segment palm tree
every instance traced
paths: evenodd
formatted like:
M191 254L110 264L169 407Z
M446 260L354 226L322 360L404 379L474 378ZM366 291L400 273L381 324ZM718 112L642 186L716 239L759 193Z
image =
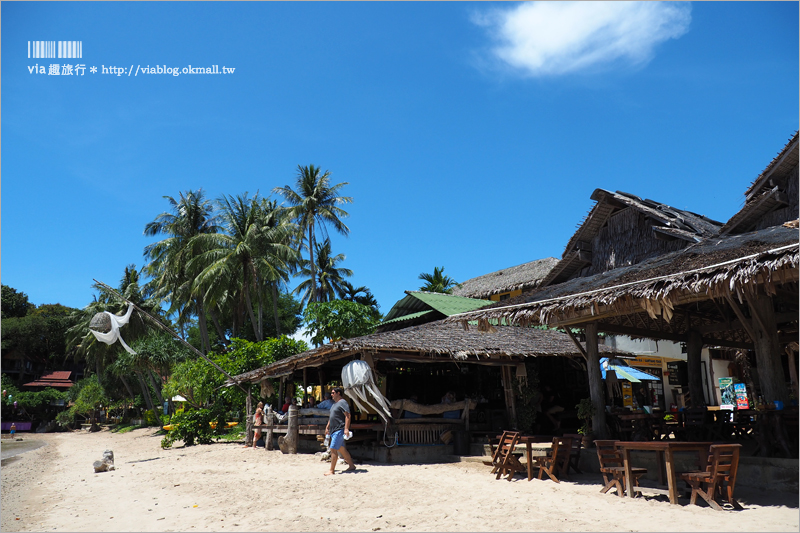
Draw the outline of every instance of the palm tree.
M326 302L334 300L345 291L343 284L345 278L353 275L352 270L336 266L345 260L345 254L332 255L330 239L326 239L321 245L316 244L316 265L312 266L308 260L302 260L300 272L296 275L306 278L295 290L296 293L303 293L301 301L306 304L311 301ZM312 292L314 285L318 285L317 299L313 300Z
M380 306L371 291L365 286L354 287L349 281L344 280L342 283L343 292L339 295L341 299L358 303L369 307L373 310L373 314L378 320L382 319L382 315L379 310Z
M439 268L435 266L433 275L426 273L421 273L417 278L426 282L419 290L424 291L451 294L454 288L459 285L455 280L443 274L444 267Z
M206 319L205 301L190 292L193 279L187 269L187 265L200 251L192 244L192 239L198 235L215 234L221 231L213 212L213 205L205 199L202 189L180 193L178 201L169 196L164 196L171 206L171 212L163 212L145 227L144 234L148 236L167 235L165 239L145 247L144 255L150 262L144 269L151 279L147 288L154 296L162 298L171 304L170 313L178 312L178 323L181 328L187 323L191 314L196 314L205 351L210 349Z
M340 220L350 215L338 205L352 203L352 198L338 195L340 190L349 182L330 185L330 172L326 170L323 174L320 168L313 165L304 166L298 166L298 171L296 183L296 191L287 186L274 188L273 192L282 195L289 205L289 211L299 227L305 247L309 254L308 264L310 268L310 301L320 301L317 293L316 282L316 263L314 256L316 249L315 227L319 227L327 238L327 225L330 224L337 231L345 236L349 234L349 228Z
M291 235L289 226L269 223L269 215L257 195L251 200L246 193L238 196L223 196L218 203L227 233L204 234L198 235L192 240L203 252L189 262L189 270L198 272L192 285L193 292L212 305L225 300L236 302L249 316L257 342L263 340L263 294L267 280L273 281L284 278L291 262L296 252L289 245ZM254 313L251 294L256 294L258 301L258 321ZM235 294L230 294L233 287Z

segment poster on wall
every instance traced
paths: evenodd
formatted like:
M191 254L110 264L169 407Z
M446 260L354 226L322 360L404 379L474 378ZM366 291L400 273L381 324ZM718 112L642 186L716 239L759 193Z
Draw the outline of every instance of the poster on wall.
M735 409L736 403L736 396L733 379L732 377L722 377L718 378L721 397L721 402L720 409L732 410Z
M632 387L630 383L626 381L622 381L621 385L623 400L623 407L633 407L633 398Z
M735 383L734 388L736 400L736 409L749 409L749 402L747 394L747 389L745 383Z

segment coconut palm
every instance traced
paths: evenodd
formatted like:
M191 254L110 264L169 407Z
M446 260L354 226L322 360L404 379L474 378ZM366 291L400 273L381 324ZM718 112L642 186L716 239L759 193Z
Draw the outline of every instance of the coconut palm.
M371 308L375 317L380 320L382 316L379 310L380 306L371 291L365 286L354 287L349 281L345 280L342 283L343 292L339 295L341 299L358 303Z
M297 275L306 279L295 288L295 293L304 293L301 300L304 304L311 301L326 302L334 300L345 291L343 284L345 278L353 275L352 270L336 266L346 259L344 254L332 255L330 239L326 239L322 244L316 244L316 265L312 266L308 260L301 261L301 269ZM317 299L313 301L313 286L317 286Z
M450 294L458 284L455 280L443 274L444 267L439 268L435 266L433 275L426 273L421 273L417 278L426 282L419 290L424 291Z
M224 196L218 201L221 219L225 224L226 233L200 234L192 240L203 252L189 262L189 269L197 274L192 285L193 291L212 305L222 301L229 301L245 311L250 319L257 342L263 340L263 294L268 281L283 280L296 253L289 244L291 240L291 228L269 220L271 214L264 211L271 206L260 203L257 195L251 200L246 193L238 196ZM258 320L254 312L251 295L257 295L258 311Z
M315 227L319 229L327 238L327 226L331 225L340 234L349 235L349 228L341 221L349 214L338 206L353 202L351 197L339 196L339 192L348 182L330 185L330 171L322 173L320 168L313 165L298 166L298 171L295 190L287 186L274 188L273 192L282 195L289 205L288 211L299 227L302 236L301 242L309 253L308 265L310 269L309 301L320 301L317 289L316 262L314 256L317 246Z
M180 193L178 201L169 196L163 196L171 206L171 212L163 212L145 227L144 234L148 236L167 235L165 239L145 247L144 255L150 262L144 269L151 279L147 289L156 297L161 298L170 303L170 313L178 313L178 323L182 330L192 314L197 315L205 352L210 349L207 326L205 302L192 293L191 289L193 278L187 270L188 263L202 251L194 246L192 239L198 235L215 234L221 231L213 212L213 205L205 199L203 190Z

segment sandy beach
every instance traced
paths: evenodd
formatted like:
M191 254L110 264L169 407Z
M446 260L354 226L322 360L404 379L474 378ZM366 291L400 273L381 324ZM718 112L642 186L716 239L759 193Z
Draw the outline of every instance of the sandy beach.
M154 429L138 429L124 434L79 432L22 436L26 439L45 441L46 445L5 461L2 470L2 531L613 531L797 531L800 520L797 494L738 492L743 512L716 512L707 507L670 505L661 498L652 497L632 499L600 494L600 477L595 474L574 475L572 481L495 480L482 463L470 462L428 465L391 465L360 463L357 472L324 477L327 465L311 454L284 455L279 451L252 450L232 442L163 450ZM95 474L91 464L107 449L114 450L116 471Z

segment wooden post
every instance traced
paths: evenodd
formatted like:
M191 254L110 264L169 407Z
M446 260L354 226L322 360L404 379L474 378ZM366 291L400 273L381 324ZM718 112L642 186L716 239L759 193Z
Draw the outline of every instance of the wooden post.
M507 414L509 419L509 424L512 429L516 429L517 425L516 410L511 369L508 365L501 366L502 378L502 382L504 390Z
M596 440L607 439L605 401L601 370L600 366L598 342L598 326L596 322L592 322L585 325L587 368L587 370L591 401L594 407L595 413L592 418L592 429Z
M268 405L266 412L266 423L267 427L265 439L265 450L273 451L273 436L274 418L273 414L272 407Z
M744 292L752 316L751 327L755 336L754 341L757 364L757 370L760 380L761 392L766 402L781 401L788 405L789 401L788 389L785 385L785 378L781 362L780 353L781 353L772 297L761 292L755 293Z
M703 343L702 336L698 331L690 330L687 336L687 361L688 387L690 394L692 407L702 407L706 405L704 398L703 391L701 364L701 354Z
M307 391L308 385L307 372L307 368L303 368L303 406L307 406L308 404L308 395Z
M800 393L798 390L798 378L793 348L794 344L789 344L785 349L788 359L788 363L790 378L795 397L800 397Z
M279 447L284 454L296 454L298 445L299 436L298 413L298 409L296 405L290 405L288 413L287 435L279 437Z
M283 405L285 393L285 377L281 377L280 380L279 392L278 403L278 408L280 411L280 409Z
M249 389L246 399L246 438L245 445L249 447L253 445L253 426L252 403L252 395Z

